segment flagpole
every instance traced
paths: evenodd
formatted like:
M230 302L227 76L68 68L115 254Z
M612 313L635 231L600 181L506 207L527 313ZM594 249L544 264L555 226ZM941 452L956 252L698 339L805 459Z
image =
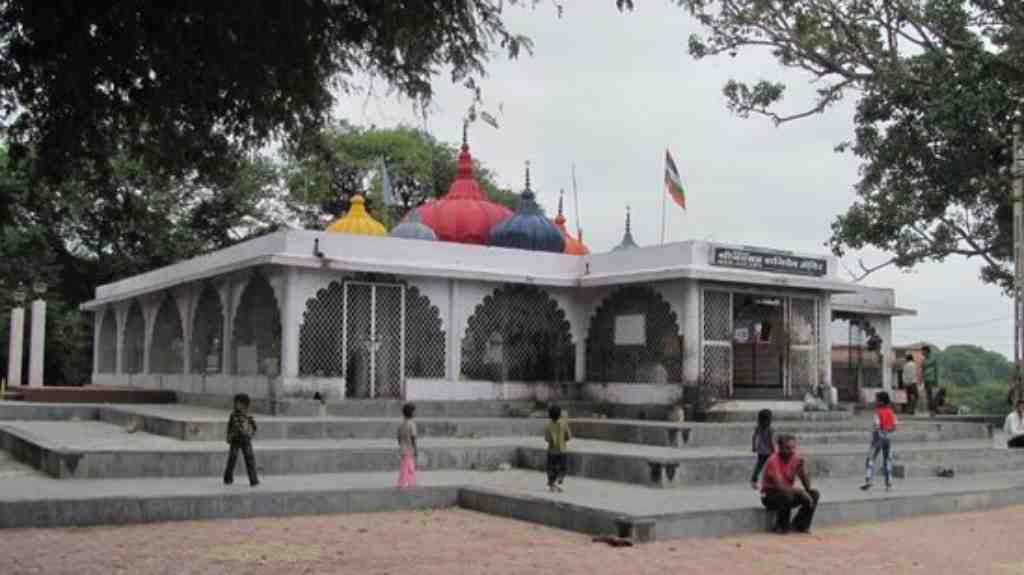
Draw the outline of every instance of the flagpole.
M662 206L661 231L661 244L663 245L665 242L665 233L666 211L666 197L668 194L666 189L663 189L662 193L663 197Z

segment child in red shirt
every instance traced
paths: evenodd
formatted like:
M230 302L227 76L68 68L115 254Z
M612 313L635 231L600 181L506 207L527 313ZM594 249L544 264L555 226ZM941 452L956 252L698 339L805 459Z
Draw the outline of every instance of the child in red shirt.
M871 444L866 462L866 476L865 483L860 488L865 491L871 489L874 472L874 465L880 451L883 456L883 468L887 491L892 488L892 471L890 434L895 430L897 423L897 418L891 406L891 399L887 392L883 391L876 394L876 410Z

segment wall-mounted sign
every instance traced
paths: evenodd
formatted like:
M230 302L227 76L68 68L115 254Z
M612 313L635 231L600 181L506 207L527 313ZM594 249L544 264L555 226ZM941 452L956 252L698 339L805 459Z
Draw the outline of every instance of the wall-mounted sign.
M712 248L710 264L716 266L795 275L814 276L823 276L827 274L827 260L823 259L798 256L764 250L742 248L716 247Z
M615 317L615 326L614 339L615 345L621 346L634 345L646 346L646 326L645 315L641 314L635 314L631 315L619 315Z

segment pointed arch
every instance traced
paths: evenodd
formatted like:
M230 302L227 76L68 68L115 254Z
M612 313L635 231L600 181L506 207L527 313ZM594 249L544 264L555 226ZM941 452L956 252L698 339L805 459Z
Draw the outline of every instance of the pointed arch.
M220 295L212 284L207 283L203 286L195 308L192 320L191 345L191 373L219 373L223 371L221 364L223 360L222 345L223 328L225 319Z
M125 325L123 337L122 358L122 373L131 374L142 373L144 368L146 329L145 319L139 300L132 300L125 318Z
M99 325L100 334L99 341L99 349L97 371L99 373L115 373L117 366L117 326L116 315L112 307L108 306L104 310L100 316Z
M279 367L282 329L279 306L272 287L266 278L260 273L254 273L244 288L234 318L232 344L232 371L236 374L266 374L268 370L267 360L276 360Z
M469 379L500 381L545 382L573 381L575 376L574 346L566 314L547 293L532 285L511 284L496 289L479 304L468 321L462 344L462 377Z
M150 344L150 373L176 374L184 372L184 332L178 307L173 294L167 293L162 299L157 312Z
M618 288L604 299L591 319L587 339L587 381L599 382L682 383L682 349L679 326L676 314L658 291L649 286L627 285ZM624 333L616 337L616 327L624 332L631 326L637 330L627 338Z

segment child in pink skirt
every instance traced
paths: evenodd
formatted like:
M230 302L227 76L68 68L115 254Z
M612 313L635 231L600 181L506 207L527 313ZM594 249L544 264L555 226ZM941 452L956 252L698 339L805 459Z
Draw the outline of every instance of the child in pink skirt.
M416 426L414 421L415 405L407 402L402 408L403 416L403 421L399 427L397 437L400 449L401 461L397 484L398 488L416 487L416 461L418 453L416 439L417 435Z

